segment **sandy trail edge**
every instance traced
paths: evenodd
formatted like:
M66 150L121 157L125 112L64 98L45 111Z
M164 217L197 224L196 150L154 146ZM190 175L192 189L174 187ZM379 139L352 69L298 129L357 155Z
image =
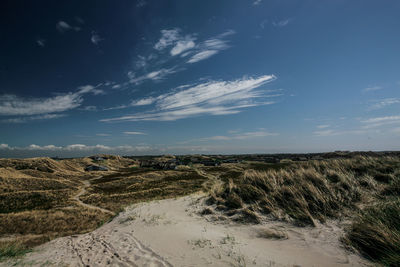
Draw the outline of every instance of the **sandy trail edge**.
M95 209L101 211L101 212L110 214L114 216L115 214L115 213L109 210L99 207L88 204L85 203L80 200L80 196L84 195L87 191L86 188L90 187L91 185L90 181L88 180L87 180L80 181L83 183L83 186L80 187L78 192L71 198L74 200L80 205L89 209ZM93 180L102 178L102 176L101 176L94 179Z
M344 250L340 245L339 238L344 232L333 222L313 228L299 228L283 223L273 222L261 225L243 225L208 221L214 216L200 217L197 212L202 208L202 196L193 195L176 199L164 200L138 204L128 208L117 216L114 220L91 233L60 238L43 245L16 263L22 265L39 266L43 264L59 266L216 266L373 266L369 262ZM266 228L287 232L288 239L276 240L261 238L257 237L257 231ZM7 266L16 262L0 262L0 266Z

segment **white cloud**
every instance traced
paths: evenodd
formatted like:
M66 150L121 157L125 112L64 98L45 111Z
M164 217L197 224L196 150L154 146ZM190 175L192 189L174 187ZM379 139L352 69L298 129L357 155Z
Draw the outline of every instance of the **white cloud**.
M58 23L57 21L56 27L58 31L62 33L68 31L72 30L76 31L80 31L82 29L79 27L74 27L68 24L67 22L63 21L59 21Z
M0 150L3 149L11 149L11 146L10 148L8 144L0 144Z
M185 63L194 63L208 58L216 54L225 49L229 49L228 41L224 39L236 32L232 30L229 30L212 38L206 40L197 44L195 43L196 37L195 39L196 34L181 35L181 31L179 28L164 30L161 31L161 37L153 47L156 51L147 56L139 55L137 60L135 62L135 71L129 71L127 75L130 83L137 85L139 85L146 81L159 81L166 78L169 75L184 70L185 70ZM163 64L165 65L173 59L175 60L174 64L170 68L166 67L157 69L152 69L152 71L148 71L149 67ZM163 58L160 59L164 54L159 55L167 48L171 48L170 53L171 57ZM174 57L180 55L180 59L191 55L188 61L185 59L177 62ZM159 60L155 62L156 59Z
M155 102L156 100L156 98L150 97L142 99L139 100L133 101L132 100L131 106L140 106L149 105Z
M225 136L215 136L203 138L199 139L199 141L221 141L240 140L245 140L263 137L274 136L280 135L278 133L274 133L266 131L254 131L256 132L252 132L238 133L233 135Z
M44 150L53 151L62 149L62 147L58 147L53 145L40 146L38 145L32 144L27 147L28 150Z
M83 100L83 95L86 94L91 93L96 95L104 93L102 90L96 89L96 87L89 85L78 87L78 91L59 95L53 97L45 98L25 98L19 97L15 95L0 95L0 116L29 116L43 114L49 114L48 116L54 116L54 114L50 115L50 113L57 113L62 112L73 109L78 107L82 104Z
M135 77L135 74L131 72L128 73L128 77L130 78L130 83L133 83L137 85L140 84L145 81L148 80L156 81L164 79L167 75L171 74L176 72L177 71L173 68L171 68L169 69L168 69L165 68L154 71L153 71L138 77Z
M91 41L92 43L96 45L98 45L102 40L103 42L104 38L101 38L99 34L97 32L93 31L92 30Z
M371 86L373 87L368 87L363 89L364 92L368 92L373 91L381 90L384 88L380 86Z
M213 38L204 41L196 45L195 40L196 39L193 35L189 35L183 36L180 34L181 30L177 28L169 30L161 30L162 36L159 41L155 44L154 48L160 51L170 46L174 46L169 53L174 56L182 54L182 58L192 53L195 54L186 63L194 63L208 58L216 54L220 51L229 48L228 42L224 38L235 33L233 30L229 30ZM144 66L143 61L138 62Z
M277 78L273 75L266 75L256 78L246 78L230 81L210 81L179 90L175 89L172 93L161 95L156 98L146 98L134 101L134 103L149 104L155 104L156 109L141 113L114 118L100 120L104 122L119 121L167 121L180 119L207 114L210 115L226 115L239 113L242 109L256 106L273 104L275 101L266 101L265 98L278 96L280 95L270 95L271 91L261 90L255 90L265 84Z
M171 55L174 56L181 54L181 53L191 49L195 47L195 38L191 35L182 36L180 33L182 31L178 28L174 28L176 29L166 30L162 30L161 33L162 35L158 42L154 45L154 48L159 51L163 50L169 46L173 46L173 47L170 52Z
M207 50L200 52L192 56L188 61L188 63L194 63L198 62L202 60L204 60L218 53L218 51L216 50Z
M263 1L261 0L255 0L253 3L253 5L258 5Z
M52 119L61 118L66 116L66 114L47 114L43 115L31 116L12 118L6 119L0 121L0 122L5 123L26 123L31 121L44 120Z
M97 111L97 107L95 106L84 106L86 107L82 107L81 110L88 111Z
M130 135L148 135L146 133L137 131L127 131L122 133L125 133L123 134Z
M37 38L36 41L37 45L41 46L39 47L44 47L45 45L46 40L41 38Z
M331 126L329 125L318 125L317 128L320 129L328 128Z
M195 43L192 38L188 38L190 39L182 40L178 41L175 46L171 49L170 54L173 56L175 56L182 53L195 47Z
M396 124L400 124L400 117L399 115L395 115L393 116L388 116L371 118L366 120L360 121L364 124L363 127L364 129L373 128L377 128L383 126Z
M235 33L235 31L231 30L229 30L215 37L206 40L198 45L196 48L195 54L186 62L189 63L195 63L208 58L214 55L215 55L221 51L229 48L228 41L223 38L225 38Z
M346 135L353 134L364 134L367 132L364 130L335 130L330 129L326 130L318 131L313 132L314 135L323 137L328 136Z
M23 98L13 95L4 95L0 96L0 115L28 115L43 114L57 112L62 112L68 110L73 109L81 105L83 101L81 94L73 93L68 93L68 94L47 98L33 98L27 99Z
M162 34L161 38L159 40L154 46L155 49L160 51L164 49L169 46L173 45L176 41L180 39L179 29L177 28L169 30L161 30L161 34Z
M42 146L34 144L32 144L26 147L13 147L6 144L0 144L0 150L6 150L29 151L39 151L43 152L47 151L52 152L56 151L61 152L85 152L96 153L94 152L122 153L150 151L154 150L152 147L144 145L139 145L135 146L127 145L115 146L113 147L99 144L92 146L87 145L83 144L73 144L65 146L46 145Z
M78 92L79 94L92 93L94 95L102 95L106 93L102 90L101 89L97 89L98 86L101 86L101 84L97 86L87 85L78 87L79 91Z
M278 27L283 27L288 25L292 20L293 19L286 19L278 21L273 21L272 24L273 26Z
M395 104L399 104L400 102L400 98L385 98L387 99L383 99L375 101L376 103L370 106L370 109L377 110L375 109L379 109Z

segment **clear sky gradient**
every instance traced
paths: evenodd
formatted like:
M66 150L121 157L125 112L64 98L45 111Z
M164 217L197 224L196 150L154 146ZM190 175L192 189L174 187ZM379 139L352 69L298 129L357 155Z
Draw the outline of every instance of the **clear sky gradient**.
M88 1L10 1L0 3L0 157L61 156L80 156L98 153L108 153L128 155L150 154L237 153L315 152L338 150L400 150L400 1L394 0L284 0L158 1L154 0Z

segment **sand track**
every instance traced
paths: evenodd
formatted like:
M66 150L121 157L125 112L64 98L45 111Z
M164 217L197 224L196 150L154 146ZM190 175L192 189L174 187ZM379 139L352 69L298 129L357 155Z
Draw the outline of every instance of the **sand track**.
M201 195L192 195L187 197L142 203L129 207L110 222L90 233L59 238L36 248L34 252L27 254L24 258L17 261L17 265L41 266L45 263L49 266L228 266L364 266L373 266L369 262L343 249L339 241L343 231L337 222L329 223L312 228L300 228L280 222L270 222L259 225L245 225L211 220L213 217L201 217L197 212L203 208ZM287 233L288 238L280 240L261 238L257 236L257 231L264 228L273 229L278 229ZM15 261L1 262L0 266L11 266Z
M91 186L91 185L90 181L86 180L83 180L82 182L83 184L79 189L77 193L71 198L76 201L79 205L89 209L94 209L102 212L105 213L111 214L113 217L115 214L115 213L109 210L96 206L88 204L85 203L80 200L80 196L84 195L87 191L86 189ZM103 178L101 177L97 177L99 178L94 178L96 179Z

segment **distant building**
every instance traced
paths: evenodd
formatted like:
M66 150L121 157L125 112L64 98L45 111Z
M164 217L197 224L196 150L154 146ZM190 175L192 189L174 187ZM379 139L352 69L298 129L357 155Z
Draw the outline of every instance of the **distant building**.
M86 167L85 170L86 171L108 171L108 168L104 166L90 165Z
M211 160L207 160L199 162L205 166L220 166L220 162Z

